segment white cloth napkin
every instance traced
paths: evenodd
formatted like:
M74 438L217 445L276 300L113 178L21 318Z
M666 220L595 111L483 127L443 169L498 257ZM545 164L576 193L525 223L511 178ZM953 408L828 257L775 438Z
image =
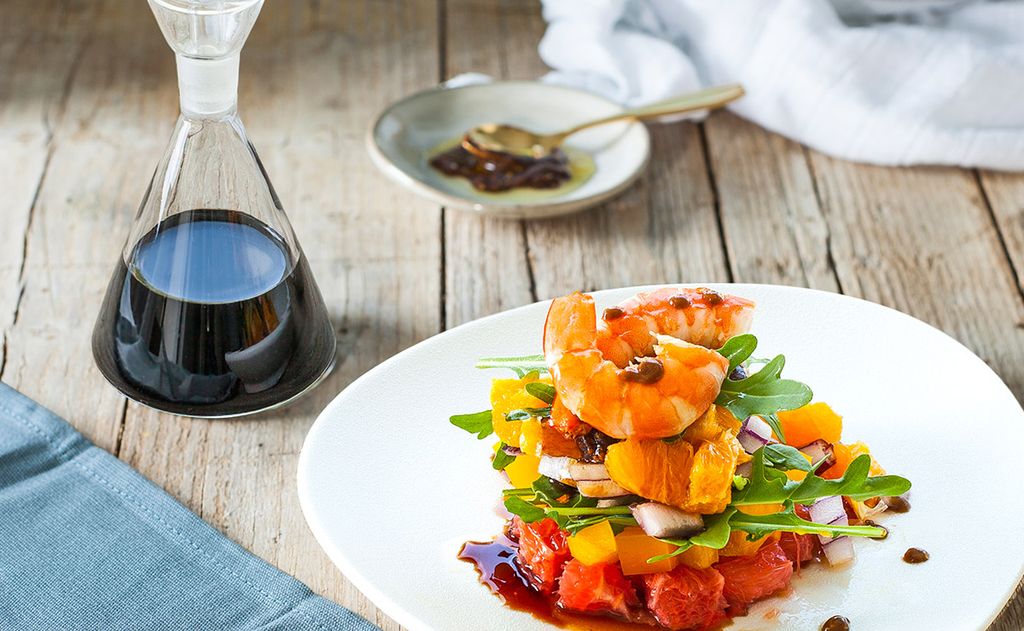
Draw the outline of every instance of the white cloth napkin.
M741 82L748 94L730 108L761 125L824 152L847 159L882 164L949 164L1011 170L1024 170L1024 1L974 2L952 0L543 0L547 31L540 44L540 55L555 70L543 80L589 89L627 105L644 104L717 83Z

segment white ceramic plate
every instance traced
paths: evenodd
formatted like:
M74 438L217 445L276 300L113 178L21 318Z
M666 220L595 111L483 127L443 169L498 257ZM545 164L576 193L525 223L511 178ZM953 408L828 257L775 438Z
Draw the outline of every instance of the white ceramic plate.
M983 630L1002 608L1024 572L1024 493L1019 492L1020 460L1014 454L1024 442L1024 412L999 378L965 347L934 328L894 310L845 296L797 288L756 285L711 286L758 301L754 330L760 341L757 356L786 353L786 375L810 383L818 400L827 401L844 416L844 440L865 440L885 468L913 480L912 511L885 519L892 532L887 541L856 541L857 560L850 569L809 568L796 577L791 595L756 604L748 617L736 619L732 629L814 630L832 614L846 614L855 630ZM309 433L299 460L298 482L302 508L316 538L349 579L381 609L411 630L539 630L551 627L527 614L506 608L478 581L474 567L455 558L466 540L486 540L500 532L503 523L494 510L503 484L487 462L493 439L481 441L448 423L449 414L487 410L489 380L503 372L473 369L476 357L539 353L546 303L538 303L470 323L432 338L388 360L353 383L326 408ZM910 545L930 551L932 560L920 565L905 564L900 557ZM620 301L640 288L596 292L599 308ZM771 609L779 610L776 619L764 618Z
M373 161L389 178L421 195L446 206L504 218L543 218L575 212L602 202L621 192L639 176L649 159L650 143L647 129L639 123L614 123L575 134L566 142L567 146L588 153L596 165L593 175L577 188L549 191L520 190L503 193L477 192L465 179L448 177L431 168L427 161L443 144L454 142L470 128L489 122L507 123L542 133L561 131L579 123L616 113L622 110L620 106L603 98L581 90L529 81L509 81L453 88L440 87L414 94L388 107L373 123L367 136L367 147Z

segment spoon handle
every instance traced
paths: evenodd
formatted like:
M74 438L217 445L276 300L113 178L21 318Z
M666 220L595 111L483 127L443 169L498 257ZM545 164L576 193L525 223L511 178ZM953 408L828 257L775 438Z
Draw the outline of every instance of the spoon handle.
M627 119L638 120L646 120L667 115L707 109L719 108L739 98L744 95L744 88L739 84L728 84L709 88L696 92L671 98L649 105L631 109L614 115L580 124L560 134L559 137L563 138L579 131L600 125Z

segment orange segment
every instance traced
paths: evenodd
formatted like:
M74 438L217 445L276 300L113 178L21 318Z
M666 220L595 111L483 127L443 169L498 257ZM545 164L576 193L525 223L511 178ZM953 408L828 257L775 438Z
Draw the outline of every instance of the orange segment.
M833 444L840 441L842 430L842 417L835 413L825 402L815 402L794 410L779 412L778 416L787 444L797 447L802 447L816 440L821 439Z
M507 475L513 487L518 488L530 487L540 476L538 469L540 459L536 456L528 454L523 454L516 457L514 461L506 466L504 470Z
M677 547L649 536L640 527L627 527L615 537L618 558L624 575L637 575L672 571L678 564L678 557L674 557L653 563L647 563L648 559L653 557L671 553Z
M848 445L840 444L834 444L834 454L837 462L831 467L822 473L821 476L828 479L836 479L842 477L845 473L850 463L859 456L863 454L870 454L870 450L866 444L859 441ZM869 476L875 476L884 475L885 471L872 455L871 457L871 465L869 471Z

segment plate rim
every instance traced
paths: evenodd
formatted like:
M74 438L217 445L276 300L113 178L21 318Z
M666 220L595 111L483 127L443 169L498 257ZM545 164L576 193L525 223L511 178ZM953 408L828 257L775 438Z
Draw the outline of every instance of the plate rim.
M364 134L364 143L372 162L390 180L421 196L446 207L469 212L479 215L513 219L520 218L550 218L574 213L610 200L625 191L646 171L651 159L651 145L650 132L644 124L636 121L628 123L627 129L639 129L644 146L643 156L635 169L619 183L610 188L582 198L560 202L557 198L532 202L518 202L504 203L499 200L492 204L478 202L441 190L414 177L389 159L376 140L376 132L382 120L398 107L412 101L442 92L470 90L491 87L526 85L556 90L598 99L614 107L621 112L625 109L622 105L598 94L577 88L529 80L499 80L448 88L443 84L415 92L399 99L387 106L374 117Z
M348 390L394 363L401 361L406 354L423 345L439 344L450 335L464 328L483 327L499 317L549 303L553 299L545 299L480 317L428 337L396 353L366 371L342 389L320 412L304 438L297 461L296 484L302 515L316 542L348 581L362 593L380 610L408 629L433 631L431 627L422 621L377 587L360 572L333 543L326 535L325 529L317 520L308 480L309 452L307 448L315 434L321 432L328 422L325 417L343 401ZM898 317L911 320L930 329L951 341L965 351L996 379L1006 395L1014 402L1024 419L1024 407L1000 375L970 348L938 327L891 307L855 296L813 288L766 283L700 282L664 283L609 288L585 292L596 297L609 293L631 291L635 293L665 287L708 287L713 289L740 288L753 286L786 292L819 294L835 298L859 301L893 313ZM1019 562L1016 581L1008 587L1001 600L1002 605L989 616L985 623L987 629L1002 613L1024 580L1024 557Z

